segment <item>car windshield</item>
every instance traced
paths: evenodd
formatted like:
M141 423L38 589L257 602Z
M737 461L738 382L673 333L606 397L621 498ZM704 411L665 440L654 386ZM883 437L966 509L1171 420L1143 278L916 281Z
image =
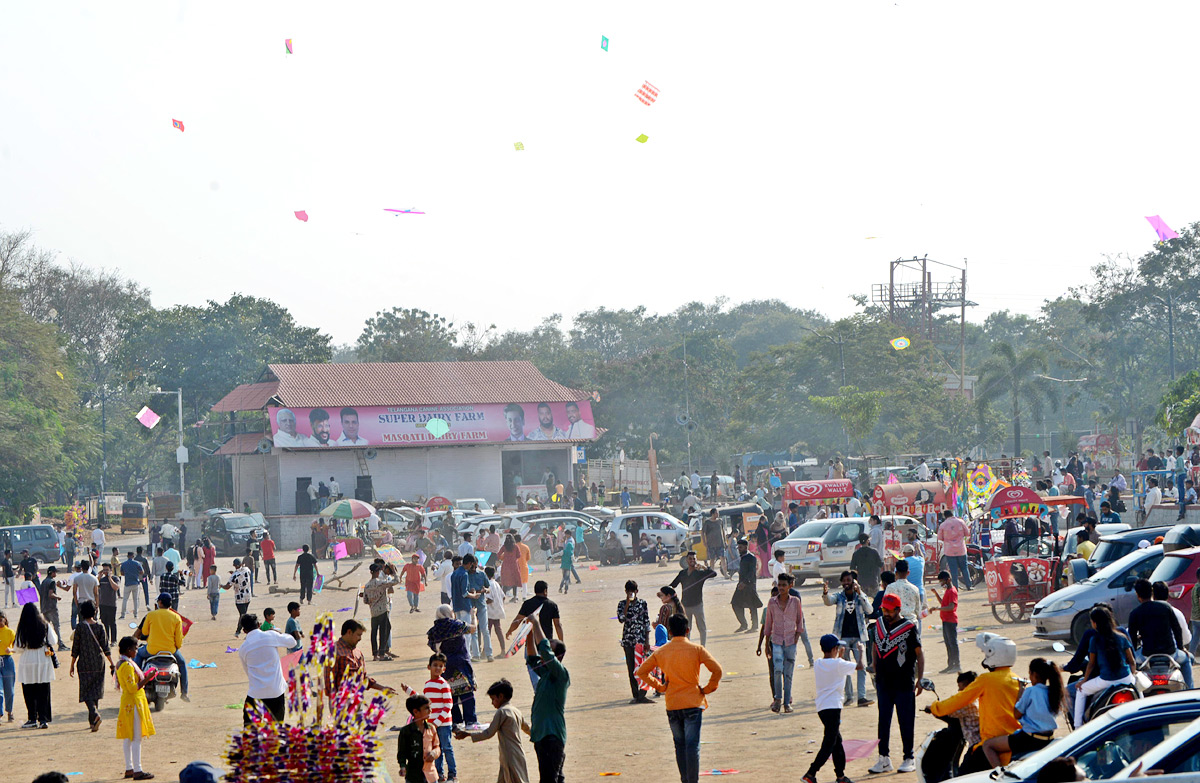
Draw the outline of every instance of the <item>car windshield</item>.
M262 515L257 514L247 515L242 514L223 516L226 530L248 530L254 528L266 528L265 520Z
M789 539L810 538L819 538L833 525L832 521L827 521L824 520L807 522L801 525L794 531L785 538Z
M1136 542L1118 541L1102 541L1097 546L1089 561L1094 564L1101 563L1112 563L1133 551L1136 547Z
M1196 715L1192 712L1162 716L1158 720L1135 721L1129 716L1116 726L1110 716L1100 716L1058 741L1004 768L1005 774L998 770L993 773L993 780L1004 780L1014 777L1021 780L1032 780L1048 761L1061 755L1070 755L1075 757L1087 780L1102 780L1110 778L1128 764L1188 724Z
M1151 582L1162 581L1169 585L1186 572L1192 561L1189 557L1166 555L1155 569L1149 578Z

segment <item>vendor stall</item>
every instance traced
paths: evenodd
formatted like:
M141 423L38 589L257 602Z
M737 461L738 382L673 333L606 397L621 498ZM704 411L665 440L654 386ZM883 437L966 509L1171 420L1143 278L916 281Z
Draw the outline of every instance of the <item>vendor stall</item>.
M928 482L898 483L876 485L872 493L872 513L882 516L887 515L905 515L920 518L928 514L936 514L948 509L950 504L945 487L941 482Z
M854 489L853 482L849 479L828 479L826 480L796 481L787 482L784 490L783 507L786 509L790 503L795 503L799 506L833 505L842 505L854 497Z

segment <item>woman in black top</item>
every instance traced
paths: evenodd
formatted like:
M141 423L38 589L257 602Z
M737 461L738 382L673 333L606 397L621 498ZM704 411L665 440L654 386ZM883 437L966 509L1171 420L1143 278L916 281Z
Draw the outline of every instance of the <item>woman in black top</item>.
M97 731L102 721L98 713L98 702L104 696L105 660L107 660L109 673L115 672L106 631L96 620L97 608L93 602L87 601L79 605L79 623L74 633L71 652L70 676L74 677L77 670L79 675L79 701L86 704L92 733Z

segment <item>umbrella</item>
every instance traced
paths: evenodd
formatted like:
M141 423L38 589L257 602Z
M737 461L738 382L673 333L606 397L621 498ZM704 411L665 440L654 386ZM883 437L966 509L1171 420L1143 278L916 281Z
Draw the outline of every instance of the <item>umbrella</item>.
M375 508L371 505L356 499L345 498L328 506L318 513L324 516L339 519L365 519L376 513Z

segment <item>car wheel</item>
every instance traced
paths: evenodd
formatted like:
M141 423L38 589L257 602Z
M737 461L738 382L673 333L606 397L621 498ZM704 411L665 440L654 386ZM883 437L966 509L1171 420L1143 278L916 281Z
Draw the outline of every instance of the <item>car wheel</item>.
M806 577L796 577L794 583L797 588L801 586L806 582Z
M1071 624L1071 632L1070 641L1078 648L1086 631L1091 627L1089 614L1086 612L1080 612L1073 620Z

